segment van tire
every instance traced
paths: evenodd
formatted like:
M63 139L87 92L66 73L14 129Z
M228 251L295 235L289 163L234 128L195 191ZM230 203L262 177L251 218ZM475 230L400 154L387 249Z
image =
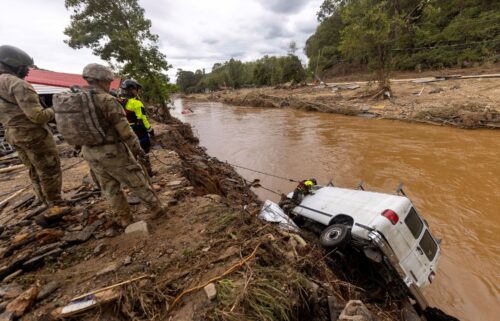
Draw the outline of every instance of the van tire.
M349 241L350 237L350 230L349 226L342 224L333 224L324 229L320 236L320 243L323 247L328 248L338 248L343 246Z

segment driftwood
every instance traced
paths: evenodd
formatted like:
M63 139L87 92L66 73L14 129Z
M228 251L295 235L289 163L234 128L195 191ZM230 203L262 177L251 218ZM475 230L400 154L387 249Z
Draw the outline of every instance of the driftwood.
M27 168L23 165L14 165L16 166L12 166L4 168L0 168L0 174L4 173L8 173L13 171L22 169L26 169Z

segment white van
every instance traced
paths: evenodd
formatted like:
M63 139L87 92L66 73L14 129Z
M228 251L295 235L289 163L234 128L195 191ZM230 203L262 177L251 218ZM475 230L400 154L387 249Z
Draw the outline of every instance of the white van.
M320 243L327 248L341 247L347 243L362 249L367 257L379 263L385 263L397 273L419 305L424 310L428 304L420 291L432 282L435 276L440 255L440 242L435 239L430 231L426 221L422 219L409 199L403 196L334 187L319 187L310 194L305 196L298 206L292 208L292 213L323 225L324 229L320 236Z

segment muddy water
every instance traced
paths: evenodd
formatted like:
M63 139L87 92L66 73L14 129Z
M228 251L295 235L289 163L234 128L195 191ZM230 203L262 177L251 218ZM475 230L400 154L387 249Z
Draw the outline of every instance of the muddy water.
M443 239L443 253L435 282L425 291L432 304L465 321L500 320L500 131L468 131L451 128L319 113L307 113L298 111L225 106L218 103L184 103L179 99L175 104L175 114L191 124L210 154L222 160L282 176L301 179L315 177L325 185L331 178L338 187L354 187L363 179L367 190L393 192L401 181L405 183L407 193L430 224L434 234ZM260 178L264 186L284 192L294 189L293 183L242 170L237 170L247 179ZM276 200L276 195L260 190L259 196ZM181 116L180 112L189 106L195 113Z

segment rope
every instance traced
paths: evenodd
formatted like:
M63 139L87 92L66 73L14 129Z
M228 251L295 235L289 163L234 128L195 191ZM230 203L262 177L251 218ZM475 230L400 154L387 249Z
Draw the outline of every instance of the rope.
M268 173L257 170L251 169L243 166L230 163L227 161L226 160L226 164L231 165L231 166L243 169L268 176L280 179L291 182L299 183L300 181L295 179L289 178L284 177Z
M216 281L233 272L244 265L245 263L251 259L256 255L257 251L261 244L259 242L255 248L252 253L241 261L237 263L220 275L209 280L200 285L197 286L186 290L179 294L172 303L169 308L169 311L171 311L178 301L185 295L194 291L196 291L215 281Z

